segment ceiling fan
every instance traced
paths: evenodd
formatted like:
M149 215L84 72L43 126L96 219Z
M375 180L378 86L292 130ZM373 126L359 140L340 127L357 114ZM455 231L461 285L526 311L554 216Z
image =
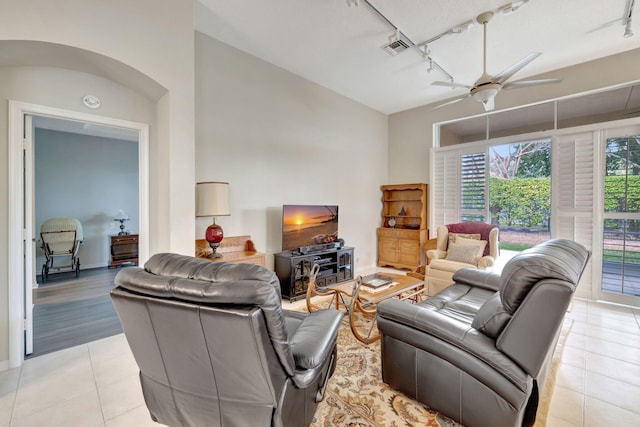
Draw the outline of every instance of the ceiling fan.
M558 83L562 79L547 79L520 81L507 83L507 80L524 67L538 57L541 53L537 52L533 52L504 70L495 76L490 76L486 70L486 61L487 25L494 15L493 12L486 12L481 14L476 18L477 22L483 25L483 74L473 85L469 85L451 82L435 81L431 85L458 88L465 88L470 90L468 94L439 105L434 108L438 108L458 102L471 97L483 104L485 111L490 111L494 109L494 98L501 89L515 88L554 83Z

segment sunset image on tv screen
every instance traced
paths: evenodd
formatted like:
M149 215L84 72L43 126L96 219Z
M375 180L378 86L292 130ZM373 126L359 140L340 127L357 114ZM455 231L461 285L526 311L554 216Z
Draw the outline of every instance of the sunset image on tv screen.
M310 205L285 205L283 208L283 250L297 249L297 248L333 242L337 240L338 236L338 206Z

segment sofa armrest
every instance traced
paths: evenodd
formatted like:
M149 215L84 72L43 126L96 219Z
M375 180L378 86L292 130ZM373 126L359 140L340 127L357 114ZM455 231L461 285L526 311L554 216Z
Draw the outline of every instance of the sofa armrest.
M430 346L433 340L444 342L456 348L461 352L469 355L482 362L477 368L482 370L481 365L488 365L523 391L527 388L528 375L514 362L498 349L494 340L466 324L422 306L395 299L389 299L380 303L377 310L378 324L381 333L406 342L411 335L407 331L406 327L421 335L420 339L412 340L410 344L428 352L434 351ZM470 372L474 369L475 366L465 366L464 369ZM455 355L451 354L450 360L453 364L456 359ZM441 356L447 359L447 354Z
M440 250L436 249L430 249L432 250L427 250L426 253L427 258L432 259L442 259L446 258L447 252L445 251Z
M495 260L493 257L489 256L484 256L480 258L479 257L477 264L478 268L481 269L487 269L491 267L495 264Z
M340 311L332 309L315 311L307 315L290 338L290 345L294 359L296 372L294 376L294 381L298 387L304 387L313 381L333 351L337 338L338 331L343 315Z
M466 268L456 271L452 277L452 278L456 283L479 287L495 291L499 291L500 279L500 275L490 271L471 268Z

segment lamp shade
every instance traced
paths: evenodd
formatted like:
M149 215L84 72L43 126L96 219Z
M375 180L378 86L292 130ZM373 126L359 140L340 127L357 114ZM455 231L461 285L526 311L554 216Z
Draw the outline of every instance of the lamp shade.
M123 211L125 210L119 210L119 211L114 220L117 221L126 221L130 219L128 215Z
M196 217L203 217L229 216L230 214L228 195L228 182L198 182L196 188Z

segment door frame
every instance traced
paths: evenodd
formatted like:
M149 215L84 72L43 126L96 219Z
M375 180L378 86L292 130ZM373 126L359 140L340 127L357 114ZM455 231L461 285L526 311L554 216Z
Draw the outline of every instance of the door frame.
M32 227L26 227L24 207L24 183L23 173L25 166L25 160L23 155L24 123L24 115L41 116L84 122L138 131L139 185L139 259L143 262L149 257L149 125L130 121L41 105L9 100L8 107L8 233L8 304L9 326L9 368L19 367L23 363L25 350L24 331L28 325L25 321L24 300L25 285L26 280L24 271L25 253L24 239L33 237L25 235Z

